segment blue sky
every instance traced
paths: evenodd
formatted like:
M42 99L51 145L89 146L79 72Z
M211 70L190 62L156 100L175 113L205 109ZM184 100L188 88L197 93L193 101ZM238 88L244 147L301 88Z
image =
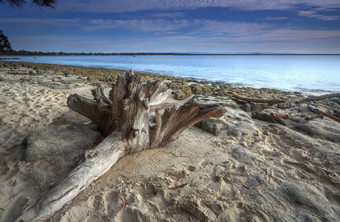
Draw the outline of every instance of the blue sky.
M55 9L34 7L28 4L20 9L12 8L7 5L0 5L0 27L9 38L14 49L19 50L79 52L180 52L203 53L248 53L252 52L265 53L340 53L340 0L334 0L191 0L96 0L58 0Z

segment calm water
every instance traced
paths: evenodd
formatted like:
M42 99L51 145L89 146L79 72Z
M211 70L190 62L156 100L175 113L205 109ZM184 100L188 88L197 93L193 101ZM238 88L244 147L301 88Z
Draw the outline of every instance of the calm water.
M84 66L93 67L101 67L119 69L151 72L161 74L202 79L213 81L222 81L229 83L254 87L259 88L265 87L304 92L306 93L321 94L340 91L340 56L284 55L271 55L233 56L228 56L128 56L55 56L31 57L18 57L21 59L12 61L17 61Z

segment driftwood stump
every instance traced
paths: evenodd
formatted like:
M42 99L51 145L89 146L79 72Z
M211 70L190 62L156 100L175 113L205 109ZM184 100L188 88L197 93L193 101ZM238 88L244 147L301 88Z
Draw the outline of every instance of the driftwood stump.
M160 104L171 93L161 81L149 82L142 84L139 78L130 71L118 76L117 82L113 86L109 94L109 98L105 95L102 88L92 89L93 100L82 97L76 94L69 96L67 103L71 109L85 116L95 123L106 138L101 143L91 150L85 152L82 161L69 174L61 183L53 188L31 209L26 209L21 219L25 221L44 221L49 219L63 207L68 202L74 198L94 181L106 172L121 158L126 154L138 152L147 149L163 146L177 139L182 132L196 123L205 118L212 117L220 117L225 113L225 109L217 105L202 105L190 100L178 108L176 104Z

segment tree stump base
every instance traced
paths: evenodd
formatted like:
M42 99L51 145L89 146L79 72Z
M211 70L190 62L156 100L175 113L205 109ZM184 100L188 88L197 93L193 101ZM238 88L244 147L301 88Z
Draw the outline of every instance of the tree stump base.
M95 99L88 99L76 94L69 96L67 103L71 109L90 119L98 128L106 138L99 144L91 150L85 151L82 161L77 165L61 183L52 189L32 208L26 210L19 220L28 221L44 221L49 219L60 210L63 206L74 198L94 181L109 170L120 158L127 154L157 147L161 147L177 139L183 131L203 119L210 117L220 117L225 113L225 109L218 105L210 104L199 104L192 99L179 107L175 104L160 104L171 93L161 81L149 82L142 84L139 78L131 71L118 76L117 82L113 85L108 98L104 93L103 89L99 87L91 91Z

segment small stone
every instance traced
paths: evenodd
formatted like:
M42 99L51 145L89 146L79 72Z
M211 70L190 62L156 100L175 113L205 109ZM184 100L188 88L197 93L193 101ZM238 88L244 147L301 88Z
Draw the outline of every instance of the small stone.
M192 172L193 171L197 168L193 166L190 166L189 165L188 170Z

